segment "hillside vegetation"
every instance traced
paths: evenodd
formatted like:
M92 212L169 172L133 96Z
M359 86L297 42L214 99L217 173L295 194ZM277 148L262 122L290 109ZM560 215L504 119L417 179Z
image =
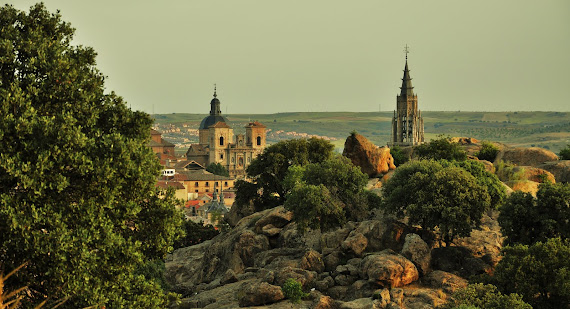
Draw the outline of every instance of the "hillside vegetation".
M570 112L446 112L428 111L423 113L426 137L429 140L440 134L473 137L480 140L491 140L519 147L541 147L557 152L568 144L570 140ZM249 121L254 120L260 121L271 130L268 134L268 141L272 143L285 139L303 137L289 132L301 133L329 137L337 149L342 149L346 133L354 130L370 139L370 141L378 145L386 144L390 137L390 131L392 112L321 112L262 114L231 114L227 116L236 133L240 132L242 127ZM174 114L154 114L155 123L161 131L166 131L165 137L178 144L183 144L183 137L190 141L197 142L197 135L186 134L186 129L197 129L205 114L194 114L176 113ZM167 132L174 128L183 128L180 133L174 132ZM186 124L186 128L181 127Z

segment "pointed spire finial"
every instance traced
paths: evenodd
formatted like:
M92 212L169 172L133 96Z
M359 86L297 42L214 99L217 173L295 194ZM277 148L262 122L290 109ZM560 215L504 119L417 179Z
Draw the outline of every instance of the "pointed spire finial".
M217 86L218 85L214 84L214 95L212 96L217 97Z
M409 48L407 44L406 43L404 50L405 55L406 53L405 58L406 56L406 62L407 60L408 55L409 51Z

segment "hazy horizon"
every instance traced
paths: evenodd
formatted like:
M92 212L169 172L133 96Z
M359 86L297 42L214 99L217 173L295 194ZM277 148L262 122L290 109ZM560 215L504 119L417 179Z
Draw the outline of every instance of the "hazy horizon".
M472 111L476 112L523 111L570 111L570 102L564 92L570 82L570 0L529 1L514 0L469 2L456 0L389 2L366 0L349 2L334 0L273 2L258 0L226 1L216 0L202 1L172 0L167 2L147 1L111 1L43 0L50 12L60 10L63 19L76 28L74 43L93 47L98 53L97 66L107 78L106 89L122 96L132 108L158 114L181 113L207 114L215 82L224 114L269 114L290 112L389 112L395 108L404 66L404 45L410 46L409 65L420 109L424 111ZM5 2L26 11L37 1L15 0Z

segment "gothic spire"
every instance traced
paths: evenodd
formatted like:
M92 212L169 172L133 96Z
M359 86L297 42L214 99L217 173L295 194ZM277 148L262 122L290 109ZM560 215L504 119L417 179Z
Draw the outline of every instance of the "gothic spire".
M401 92L400 96L412 96L414 95L413 90L413 88L409 71L408 67L407 58L407 52L406 55L406 61L405 65L404 74L402 80Z

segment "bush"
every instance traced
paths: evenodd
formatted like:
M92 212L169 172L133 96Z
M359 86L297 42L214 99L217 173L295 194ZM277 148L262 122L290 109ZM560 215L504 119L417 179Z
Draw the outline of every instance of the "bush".
M482 144L482 148L480 150L476 155L480 160L486 160L492 162L494 161L499 151L499 148L493 144L489 142L484 141Z
M302 298L306 297L310 294L303 292L301 283L292 278L288 278L282 287L283 295L284 293L285 298L289 299L293 303L298 303L300 302Z
M219 234L220 232L213 226L210 224L204 226L202 222L196 223L190 220L186 220L183 224L183 229L185 232L185 236L176 240L173 246L175 250L176 249L186 247L198 244L205 241L213 238Z
M447 136L439 135L437 139L432 140L429 142L415 147L414 151L417 156L422 159L430 159L439 160L443 159L448 160L462 161L467 159L467 155L465 151L461 149L460 145L451 141L451 137Z
M466 287L455 292L450 300L442 309L478 308L481 309L532 309L531 306L523 301L521 295L515 294L504 295L493 285L471 284Z
M428 230L439 230L444 240L448 245L455 236L468 236L474 226L478 226L485 210L490 208L490 197L485 187L481 186L471 174L463 169L454 166L444 167L439 162L432 160L410 161L399 167L383 188L383 207L388 211L400 217L408 216L410 224L417 224Z
M508 246L502 249L504 257L496 266L493 279L500 290L505 293L516 293L521 294L524 300L536 308L567 308L570 303L570 258L570 239L562 240L558 237L542 242L537 242L531 246L521 245Z
M566 147L566 148L561 149L559 153L559 159L562 160L570 160L570 145L569 143Z
M409 160L409 158L404 152L401 147L397 146L392 146L394 147L390 148L390 153L392 156L394 160L394 164L395 166L399 166L405 163Z
M302 232L308 227L315 229L327 230L331 228L342 226L346 220L360 220L366 215L369 208L369 203L377 203L379 199L376 199L364 189L367 182L367 177L359 168L354 166L350 160L338 154L331 159L319 163L309 164L305 166L292 166L283 182L285 188L291 192L286 197L285 208L292 211L294 215L293 220L298 223L298 227Z
M554 184L546 182L539 185L536 199L529 193L517 192L513 192L502 207L499 208L500 212L498 219L503 234L506 238L505 243L510 244L518 243L530 245L538 241L544 242L550 238L559 237L563 239L570 238L570 184L558 183Z
M207 166L206 171L207 171L213 174L223 176L229 177L229 173L227 169L220 163L212 163Z

